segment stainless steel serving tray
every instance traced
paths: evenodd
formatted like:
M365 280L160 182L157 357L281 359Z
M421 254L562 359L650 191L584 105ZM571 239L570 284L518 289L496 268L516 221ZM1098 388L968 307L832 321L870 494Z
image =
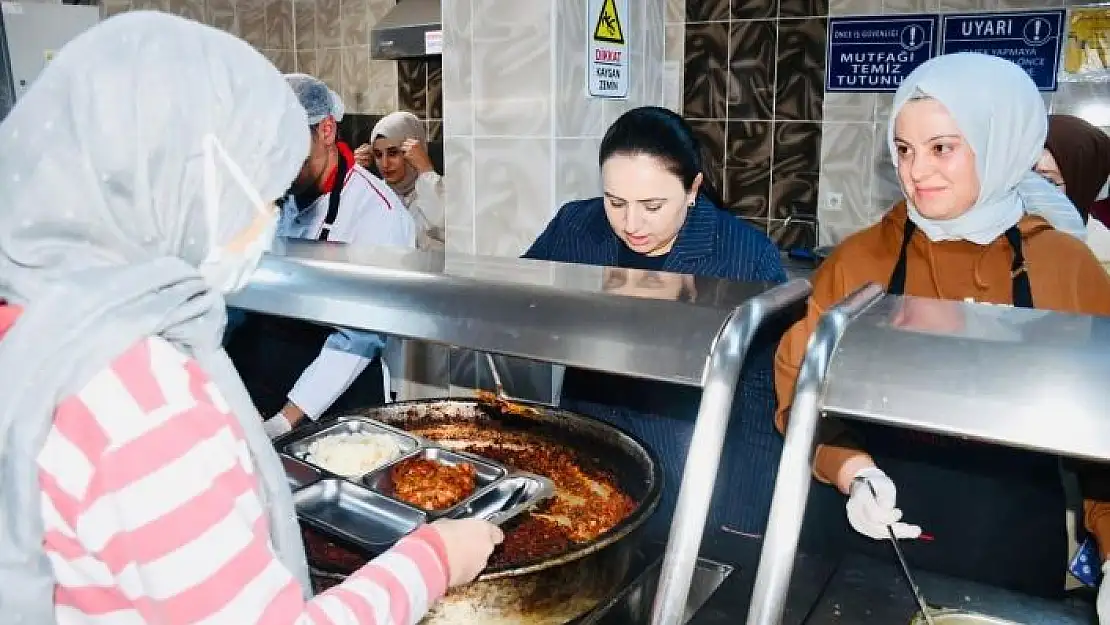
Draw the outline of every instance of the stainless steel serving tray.
M546 477L520 471L480 456L440 446L431 441L366 417L351 416L293 432L281 440L278 444L299 517L321 531L331 534L371 553L379 552L426 522L439 518L482 518L498 524L504 523L554 495L554 484ZM454 506L441 510L425 510L394 497L392 493L391 469L402 461L419 457L452 465L469 462L476 470L476 488L469 496ZM359 433L380 434L393 437L401 451L400 455L363 475L351 476L339 475L312 462L309 452L312 443L327 437L350 435Z

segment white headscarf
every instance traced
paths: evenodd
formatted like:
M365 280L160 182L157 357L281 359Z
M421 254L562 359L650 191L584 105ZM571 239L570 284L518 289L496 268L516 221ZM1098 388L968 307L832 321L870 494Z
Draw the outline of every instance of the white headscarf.
M908 217L933 241L966 239L982 246L992 242L1017 223L1025 211L1042 215L1058 228L1078 234L1083 231L1080 215L1065 196L1032 171L1044 147L1047 130L1047 113L1037 87L1027 73L1014 63L997 57L975 53L957 53L936 57L919 66L901 84L895 95L887 140L892 159L897 167L898 155L894 140L895 121L902 107L910 100L922 96L931 98L946 106L974 153L981 190L977 201L964 215L948 220L926 219L907 198Z
M237 416L254 459L275 553L310 593L303 548L284 472L246 391L220 344L226 317L223 297L206 283L198 270L215 244L222 248L257 217L254 197L277 198L294 178L309 150L306 114L277 70L249 45L223 32L165 14L136 12L103 21L64 47L0 126L0 298L25 309L0 344L0 608L4 621L35 625L54 622L54 577L44 549L37 462L59 401L79 390L114 359L146 337L159 336L201 364ZM210 237L206 207L218 203L216 237Z
M418 140L426 150L426 133L423 123L411 112L399 111L385 115L373 128L371 134L371 144L380 137L396 141L400 143L410 138ZM396 184L390 183L391 188L400 196L407 206L411 203L417 179L419 175L415 168L406 161L405 177Z

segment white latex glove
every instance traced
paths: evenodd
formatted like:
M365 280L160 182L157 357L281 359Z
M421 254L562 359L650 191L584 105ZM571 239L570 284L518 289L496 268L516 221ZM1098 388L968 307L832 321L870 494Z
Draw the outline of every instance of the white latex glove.
M1096 604L1099 623L1101 625L1110 625L1110 578L1110 561L1108 561L1102 566L1103 575L1103 579L1100 585Z
M920 527L899 522L903 514L896 506L897 490L894 484L884 472L876 467L871 467L860 470L854 477L846 507L848 519L852 527L859 533L876 540L889 540L888 526L892 527L895 536L899 539L917 539L921 533Z
M271 440L275 439L292 430L292 426L283 414L279 413L263 422L264 429Z

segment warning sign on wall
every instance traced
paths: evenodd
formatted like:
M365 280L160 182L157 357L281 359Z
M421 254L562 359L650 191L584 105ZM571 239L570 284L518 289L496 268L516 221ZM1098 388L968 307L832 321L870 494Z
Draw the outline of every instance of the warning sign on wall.
M588 5L587 20L587 89L591 97L619 99L628 97L629 81L628 0L590 0Z

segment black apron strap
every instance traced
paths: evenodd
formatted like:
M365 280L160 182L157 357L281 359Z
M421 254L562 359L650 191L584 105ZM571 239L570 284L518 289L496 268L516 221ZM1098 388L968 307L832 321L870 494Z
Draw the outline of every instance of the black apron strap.
M887 293L893 295L899 296L904 295L907 270L907 256L908 250L912 237L916 230L916 226L911 220L907 218L904 226L903 235L900 251L897 261L888 284Z
M317 241L328 241L331 230L338 216L341 194L347 174L348 168L347 164L342 154L338 154L338 162L335 174L335 182L329 195L328 204L328 210L321 228L320 232L317 237Z
M1015 225L1004 233L1013 252L1013 257L1011 266L1012 288L1012 304L1016 307L1035 309L1026 263L1024 256L1022 239L1019 228ZM904 295L907 267L907 258L908 248L916 228L912 221L907 219L904 227L903 238L899 255L895 266L888 284L887 293L893 295Z
M1013 251L1013 258L1011 266L1012 288L1012 303L1016 307L1035 309L1026 263L1024 257L1021 233L1016 225L1008 229L1005 235Z

